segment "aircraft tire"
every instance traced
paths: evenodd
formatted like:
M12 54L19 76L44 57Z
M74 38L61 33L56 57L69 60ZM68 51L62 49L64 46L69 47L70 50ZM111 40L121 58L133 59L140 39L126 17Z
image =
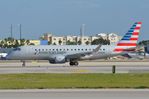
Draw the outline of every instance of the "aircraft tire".
M76 61L75 63L74 61L74 65L77 66L80 64Z
M78 66L79 63L77 61L75 62L70 62L69 65L72 66Z

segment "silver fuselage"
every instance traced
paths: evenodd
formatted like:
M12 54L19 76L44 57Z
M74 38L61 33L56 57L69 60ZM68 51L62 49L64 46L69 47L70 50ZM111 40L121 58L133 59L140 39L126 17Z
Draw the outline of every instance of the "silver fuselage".
M15 49L9 53L8 54L6 57L7 59L16 60L48 60L52 59L56 56L61 55L66 56L74 54L74 55L77 54L87 52L91 52L98 46L96 45L41 45L39 46L23 46L16 49ZM87 56L80 58L83 59L98 59L105 58L117 55L117 54L113 52L113 51L115 47L116 46L104 45L103 45L98 52L99 53L94 54L90 56L85 55Z

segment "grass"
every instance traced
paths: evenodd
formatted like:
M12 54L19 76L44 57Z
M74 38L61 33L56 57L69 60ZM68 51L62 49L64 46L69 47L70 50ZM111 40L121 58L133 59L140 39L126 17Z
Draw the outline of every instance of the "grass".
M0 74L0 89L42 89L59 88L140 88L149 88L149 74Z

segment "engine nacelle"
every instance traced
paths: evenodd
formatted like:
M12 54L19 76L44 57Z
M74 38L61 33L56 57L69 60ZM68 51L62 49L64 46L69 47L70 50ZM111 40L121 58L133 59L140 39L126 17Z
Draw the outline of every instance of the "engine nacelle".
M61 63L65 63L66 61L65 56L61 55L59 55L55 57L52 59L48 61L53 64Z

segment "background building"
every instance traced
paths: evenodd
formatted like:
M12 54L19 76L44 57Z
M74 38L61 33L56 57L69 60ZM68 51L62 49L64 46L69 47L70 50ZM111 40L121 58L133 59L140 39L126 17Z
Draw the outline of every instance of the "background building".
M115 43L119 41L122 37L117 35L118 34L112 33L111 33L107 35L108 37L106 38L110 40L110 43Z
M30 40L30 44L33 45L40 45L40 40Z
M49 40L47 41L51 43L49 44L58 45L66 45L68 41L69 42L74 42L78 44L86 45L91 44L92 41L96 39L102 38L106 40L109 40L110 42L110 44L117 43L121 38L121 36L119 36L115 33L109 33L111 34L105 33L100 33L94 36L53 36L52 33L45 33L41 38L45 40Z

